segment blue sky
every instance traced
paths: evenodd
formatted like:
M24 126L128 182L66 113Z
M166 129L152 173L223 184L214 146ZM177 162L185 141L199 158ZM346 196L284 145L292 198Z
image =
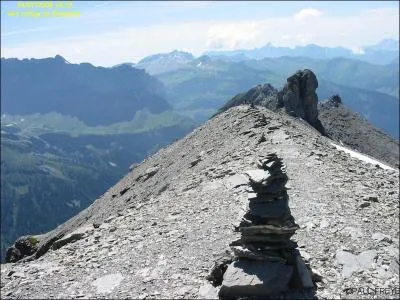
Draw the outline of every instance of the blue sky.
M34 11L43 13L47 9L33 8L18 8L18 1L1 1L1 51L3 57L47 57L59 54L72 62L88 62L98 65L109 66L123 62L136 62L147 55L171 51L175 49L189 51L198 56L208 50L224 50L260 47L268 43L291 47L313 43L325 46L343 46L358 52L362 46L374 44L385 38L399 39L399 1L335 1L331 2L311 1L256 1L252 2L230 1L154 1L148 2L130 1L63 1L72 4L72 8L58 9L53 8L46 11L79 12L79 17L67 18L51 18L11 17L7 13L15 11L23 12ZM55 6L59 1L49 1Z

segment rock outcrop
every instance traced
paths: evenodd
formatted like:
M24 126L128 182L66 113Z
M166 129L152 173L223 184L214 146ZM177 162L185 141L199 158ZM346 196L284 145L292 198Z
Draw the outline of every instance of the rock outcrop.
M246 174L249 178L251 188L249 195L249 209L243 218L238 228L241 234L241 238L230 245L234 255L234 260L228 267L224 275L219 294L221 299L239 299L249 297L261 298L286 295L308 290L314 288L310 272L301 258L296 243L290 240L291 237L299 227L295 222L288 205L289 198L285 186L288 180L285 167L276 154L272 153L257 161L259 169L247 171Z
M324 135L324 130L322 125L318 118L318 108L317 110L318 98L316 91L318 84L317 78L314 73L308 69L298 71L287 79L287 83L278 95L278 106L284 107L286 112L290 115L302 118Z
M40 236L35 236L31 235L29 236L23 236L17 239L13 245L7 249L5 261L8 262L15 262L32 255L36 252L38 248L38 244L40 240Z
M329 97L328 101L326 103L327 105L331 105L332 106L337 107L342 104L342 100L340 96L338 95L334 95L330 97Z
M318 99L316 92L318 86L318 82L316 76L311 70L306 69L303 71L299 70L293 75L287 78L287 83L279 94L279 104L283 106L288 114L300 117L313 125L315 124L318 117L317 105Z
M225 111L231 107L243 104L246 104L265 107L272 110L276 110L278 106L278 90L271 85L267 83L262 85L260 84L254 87L248 91L244 93L239 94L234 97L223 106L217 113L220 113Z
M318 117L318 108L317 110L318 98L316 91L318 86L318 82L315 74L310 69L298 70L295 74L287 78L287 82L283 89L279 92L269 84L259 85L249 90L248 92L240 94L234 97L229 101L219 110L217 114L221 113L231 107L243 104L249 104L255 106L262 106L274 111L284 108L287 113L292 116L301 118L307 122L321 133L325 134L324 129Z

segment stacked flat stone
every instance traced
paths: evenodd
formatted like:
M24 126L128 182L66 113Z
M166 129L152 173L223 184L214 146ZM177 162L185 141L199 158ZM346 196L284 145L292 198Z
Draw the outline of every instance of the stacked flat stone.
M295 222L288 205L289 198L285 186L288 180L285 166L274 152L261 159L257 161L258 169L248 171L245 173L249 178L251 189L249 195L249 208L237 229L241 234L241 239L230 244L235 257L234 261L229 265L224 275L222 284L219 294L221 299L256 298L263 298L289 292L294 289L301 289L314 287L310 275L296 248L297 244L289 239L299 227Z

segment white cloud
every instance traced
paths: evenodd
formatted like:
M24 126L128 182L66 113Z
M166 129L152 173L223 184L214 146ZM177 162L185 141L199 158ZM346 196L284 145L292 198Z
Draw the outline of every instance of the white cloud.
M399 14L398 9L390 7L382 7L384 8L371 9L365 10L364 14L376 15L374 16L380 17L397 16L397 18Z
M151 26L126 27L118 29L114 28L108 31L78 37L68 38L59 37L48 40L42 40L18 45L6 46L3 42L1 47L2 56L23 58L28 57L47 57L59 54L65 57L68 61L76 63L83 62L89 62L97 65L110 66L123 62L136 62L145 56L156 53L168 52L177 49L187 49L195 55L201 55L204 51L216 49L252 48L259 47L269 43L281 46L292 46L301 44L310 43L331 47L338 46L348 47L356 51L362 46L374 44L386 38L392 38L399 39L399 12L395 9L384 9L377 11L366 10L354 15L331 16L326 12L323 17L313 18L312 25L308 22L297 22L293 25L293 16L279 17L256 20L229 22L217 22L205 21L182 23L173 23Z
M310 8L306 8L301 10L297 13L294 15L294 19L297 20L305 20L309 18L318 17L322 15L323 13L323 12L317 9Z
M294 36L294 38L297 42L298 44L305 45L311 43L313 40L314 35L310 33L299 33Z
M237 22L233 23L223 23L211 25L208 29L208 39L206 43L207 47L213 49L233 49L241 47L244 47L258 38L259 34L257 27L258 27L256 22Z
M48 31L57 28L57 27L53 26L55 27L36 27L28 29L21 29L13 30L5 32L1 32L1 36L2 38L11 36L15 36L23 34L31 34L35 32L39 32Z
M190 48L195 55L200 55L207 39L207 32L208 24L198 23L187 23L185 24L175 24L126 28L116 31L77 37L64 38L54 39L48 42L43 41L9 47L2 47L1 51L3 57L33 57L37 58L52 57L58 54L63 55L70 63L89 62L95 65L110 66L124 62L135 62L147 55L162 52L168 52L177 49Z

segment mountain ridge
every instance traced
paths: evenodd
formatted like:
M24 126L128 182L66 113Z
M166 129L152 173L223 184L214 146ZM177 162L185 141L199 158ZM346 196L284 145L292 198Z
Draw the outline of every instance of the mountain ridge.
M363 117L347 108L342 102L337 94L327 100L318 104L318 108L319 116L326 133L331 139L344 144L363 153L370 155L383 161L394 167L399 168L399 143L374 126Z
M55 58L37 59L1 59L2 72L1 81L1 148L2 152L1 161L2 166L1 187L1 260L4 260L6 249L20 236L34 232L43 233L66 220L87 206L125 173L132 164L140 161L160 147L189 132L196 125L193 121L172 111L170 106L162 96L165 92L162 83L145 72L128 66L121 66L114 68L95 67L88 63L72 64L58 54Z
M238 226L247 221L244 216L252 197L248 177L266 156L278 156L287 165L281 169L289 176L288 195L293 216L300 226L294 237L313 280L307 284L319 297L342 297L361 282L371 282L375 285L395 288L399 273L398 262L399 232L394 225L398 224L398 159L394 169L380 161L371 145L391 142L387 155L392 159L397 145L389 138L343 106L338 95L317 106L316 90L318 83L312 70L302 70L288 78L285 86L280 92L267 83L235 97L234 105L211 119L188 135L129 168L130 172L88 207L61 225L42 235L32 235L19 238L7 252L7 261L12 262L1 266L1 292L11 298L37 297L42 298L64 297L159 298L221 298L221 278L227 261L235 260L233 243L239 237ZM29 141L34 145L58 140L63 142L66 149L74 150L72 140L81 138L47 133ZM19 133L15 123L2 127L2 148L4 135L11 146L18 142ZM201 57L195 66L212 74L217 74L209 57ZM366 159L362 154L338 145L342 141L356 147L368 145L361 150L373 156ZM83 149L92 150L97 136L103 136L102 128L97 127L89 148L85 140L81 140ZM50 165L42 165L37 169L46 174L64 175ZM355 138L353 134L375 136L366 143ZM139 113L134 122L145 124L146 114ZM364 131L355 130L346 136L349 127L357 127L365 126ZM228 72L241 67L221 64ZM55 57L56 63L69 64L61 57ZM109 146L122 149L114 140ZM118 165L111 159L107 163L114 168ZM116 68L133 69L127 65ZM25 188L17 190L22 194L26 192ZM339 149L344 149L353 155L346 154ZM76 128L72 119L71 131ZM214 272L222 272L217 279ZM122 136L125 142L130 136ZM41 285L46 280L46 289ZM32 121L28 118L20 123Z
M1 255L2 261L6 256L6 248L10 246L17 237L32 233L43 233L68 219L89 205L111 185L115 183L128 169L131 164L139 162L159 148L184 135L193 128L193 124L186 124L182 121L169 124L164 119L162 127L136 131L128 124L120 130L107 127L108 132L102 128L100 133L89 127L87 131L75 135L67 130L50 130L23 128L18 124L9 127L2 119L1 134L2 169L1 174ZM32 123L29 117L22 123L37 124L33 119ZM46 116L41 116L36 117L45 121ZM56 124L50 117L49 124ZM64 124L64 119L56 116Z
M133 65L135 67L141 69L145 69L149 74L153 75L165 72L166 71L170 71L175 70L181 68L185 66L195 59L191 53L175 50L168 53L163 53L151 55L141 59L138 63Z
M255 85L267 82L278 88L282 87L287 78L297 70L306 68L312 70L318 75L319 85L317 92L321 99L328 99L331 95L339 93L344 102L353 110L361 114L376 126L395 138L399 138L398 113L399 109L397 73L393 66L377 66L367 63L344 59L336 59L329 61L291 57L271 59L264 59L259 61L253 60L232 63L204 57L201 61L195 60L181 69L157 74L157 78L164 83L167 92L166 97L175 110L196 120L203 121L215 113L220 106L235 95L249 89Z
M275 46L269 43L262 47L250 49L245 49L226 51L209 51L204 53L204 54L221 58L228 57L255 59L262 59L268 57L293 56L304 56L322 59L328 59L336 57L343 57L352 58L383 65L388 63L399 55L399 41L391 39L385 39L378 43L378 44L362 47L355 52L347 48L341 47L325 47L314 44L310 44L303 46L296 46L295 48Z
M343 143L361 152L372 156L384 161L394 167L399 168L399 142L395 140L380 130L376 128L364 118L358 114L353 112L343 104L340 96L336 95L321 103L318 99L316 92L318 85L317 79L312 71L308 70L300 70L288 78L286 84L283 89L279 90L268 84L258 85L246 92L237 95L220 108L217 114L221 113L234 106L246 104L265 107L273 111L285 110L289 114L306 121L323 134L341 143ZM380 115L384 115L381 111Z
M120 121L130 121L137 110L147 108L150 112L159 113L170 109L169 104L163 99L164 89L162 83L141 70L124 65L114 68L95 67L87 63L71 64L59 55L54 58L38 59L1 59L2 72L8 76L1 76L2 113L11 114L25 114L57 112L78 118L89 125L108 125ZM109 99L113 99L112 106Z
M398 170L385 170L352 158L332 145L332 141L322 136L310 125L280 112L275 113L263 108L252 108L247 105L234 107L210 120L182 139L159 151L141 163L89 207L45 236L40 242L41 252L34 261L2 265L2 294L8 297L81 297L142 298L146 297L165 298L217 298L219 287L213 287L206 279L214 263L226 256L231 242L240 236L234 230L247 208L247 184L241 176L246 170L253 169L259 156L274 152L282 158L287 168L291 212L300 227L294 237L300 247L300 254L323 281L315 283L317 297L343 297L351 287L357 287L360 281L370 280L374 285L395 288L398 276L398 259L395 254L398 249ZM363 257L363 272L358 272L357 260L352 257ZM38 283L44 280L47 284L46 290ZM58 240L57 246L51 246Z

